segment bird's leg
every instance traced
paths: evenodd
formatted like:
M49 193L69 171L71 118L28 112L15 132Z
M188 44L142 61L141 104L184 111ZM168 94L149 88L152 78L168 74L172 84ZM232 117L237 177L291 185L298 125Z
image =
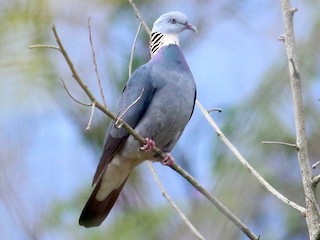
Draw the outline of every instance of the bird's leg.
M175 161L171 154L170 153L166 153L166 157L164 158L160 161L162 165L169 166L169 167L173 166L173 165Z
M146 138L146 144L141 147L140 146L140 150L148 152L149 151L153 150L156 146L155 142L151 139L150 138Z
M155 142L151 139L150 138L146 138L146 144L144 144L141 148L140 146L140 150L148 152L148 151L152 151L156 146ZM170 153L166 153L165 152L166 156L160 160L161 164L169 167L173 166L174 162L175 162L174 159Z

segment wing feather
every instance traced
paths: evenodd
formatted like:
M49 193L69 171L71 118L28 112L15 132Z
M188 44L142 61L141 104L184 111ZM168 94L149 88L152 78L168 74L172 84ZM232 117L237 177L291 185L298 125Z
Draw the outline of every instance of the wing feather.
M124 89L119 103L117 108L117 112L118 116L122 116L121 118L133 128L135 128L139 121L145 113L152 99L155 89L152 85L151 77L145 65L143 65L135 71L131 77L128 81ZM127 131L122 128L118 128L114 126L114 121L112 121L108 129L105 139L103 152L100 161L93 179L93 184L97 183L107 166L112 160L115 154L121 149L129 135Z

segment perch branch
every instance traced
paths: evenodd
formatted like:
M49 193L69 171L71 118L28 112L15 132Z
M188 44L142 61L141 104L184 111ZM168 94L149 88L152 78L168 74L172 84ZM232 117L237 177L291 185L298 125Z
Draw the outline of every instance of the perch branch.
M127 130L134 138L142 144L146 144L146 140L142 136L135 132L133 128L122 120L117 118L117 116L97 101L95 97L82 80L77 73L74 67L72 62L69 57L61 42L54 25L52 25L52 30L56 41L59 47L60 51L68 65L72 73L72 75L75 80L87 95L91 102L96 102L96 107L104 113L113 120L116 121L118 119L123 128ZM209 192L204 188L188 173L185 170L175 163L170 167L182 176L188 181L201 193L227 217L231 221L245 234L250 238L248 239L256 240L260 239L255 234L251 232L249 228L245 225L229 210L220 202ZM165 158L167 155L158 148L156 146L153 150L159 157Z
M236 148L227 138L223 133L221 130L202 105L197 101L196 102L196 103L202 113L214 129L218 135L219 137L230 150L236 157L249 171L252 175L256 177L259 182L271 193L279 199L288 205L299 211L301 214L305 216L305 212L306 212L305 208L302 207L287 198L280 193L274 188L256 171Z
M307 139L305 127L305 120L303 110L303 105L301 81L301 77L299 69L299 63L296 52L293 21L294 14L298 9L291 7L290 0L281 0L281 5L284 24L284 42L288 60L290 81L291 87L296 132L296 141L298 149L297 154L302 177L303 186L306 204L306 220L309 232L310 240L315 240L318 238L320 231L320 215L318 211L316 198L315 195L315 186L312 181L313 179L311 165L309 160L307 143Z
M232 222L244 233L250 238L248 239L255 239L257 240L261 238L256 236L255 235L255 234L250 231L251 230L227 208L213 195L210 193L185 170L175 163L171 168L174 170L182 176L190 183L201 193L222 213L223 214Z

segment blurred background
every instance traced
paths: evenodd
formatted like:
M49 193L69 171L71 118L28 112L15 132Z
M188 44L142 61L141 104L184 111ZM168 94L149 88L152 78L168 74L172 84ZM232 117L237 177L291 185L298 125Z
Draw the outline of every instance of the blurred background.
M50 25L55 24L61 39L79 74L100 100L88 35L88 18L91 18L92 37L107 104L110 109L114 109L120 92L128 77L128 64L133 40L139 23L129 3L124 0L61 1L37 0L22 1L16 0L0 0L0 233L1 239L160 239L196 239L162 196L146 164L140 165L130 177L118 201L106 221L98 228L86 229L78 225L78 218L85 203L91 192L91 181L99 160L104 136L110 120L96 109L90 132L85 131L90 115L91 108L77 104L68 96L61 83L61 78L75 97L83 102L89 101L75 83L64 60L58 51L50 49L28 49L31 44L55 44ZM184 32L181 37L181 46L196 80L198 89L198 99L207 109L218 107L223 109L222 113L211 113L226 135L254 167L276 188L291 200L304 206L304 197L296 154L293 148L276 145L261 145L262 140L296 142L286 55L283 43L277 40L283 32L283 26L280 1L192 0L186 1L152 0L136 0L137 5L149 27L164 12L176 10L186 13L191 23L198 27L199 33ZM173 153L177 161L216 196L262 239L307 239L307 228L303 217L297 212L281 202L264 189L235 158L219 139L197 108L191 120ZM319 142L319 97L320 89L319 78L320 2L314 0L292 1L299 10L295 16L295 32L303 82L304 100L311 163L319 160L320 153ZM154 163L162 182L173 199L206 239L247 239L242 233L181 177L170 169ZM149 60L148 36L143 29L137 41L137 47L133 64L134 69Z

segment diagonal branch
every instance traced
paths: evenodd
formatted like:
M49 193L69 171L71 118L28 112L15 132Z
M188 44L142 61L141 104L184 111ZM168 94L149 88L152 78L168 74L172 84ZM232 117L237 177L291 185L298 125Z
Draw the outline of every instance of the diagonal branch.
M199 108L210 124L214 129L218 135L219 137L230 150L237 158L249 171L252 175L256 177L259 182L271 193L283 202L297 210L303 215L307 214L306 213L306 209L302 207L287 198L280 193L274 188L256 171L236 148L226 137L221 130L208 113L205 109L200 103L201 102L196 101L196 103Z
M201 240L205 240L205 239L197 230L188 219L184 214L177 206L174 201L170 198L169 194L167 193L156 172L154 167L153 166L149 161L147 164L156 182L159 187L162 194L167 200L174 209L185 223L191 231L197 238Z
M141 16L141 15L138 9L133 1L134 0L128 0L134 11L136 16L139 20L145 29L148 34L151 35L151 32L147 25Z

